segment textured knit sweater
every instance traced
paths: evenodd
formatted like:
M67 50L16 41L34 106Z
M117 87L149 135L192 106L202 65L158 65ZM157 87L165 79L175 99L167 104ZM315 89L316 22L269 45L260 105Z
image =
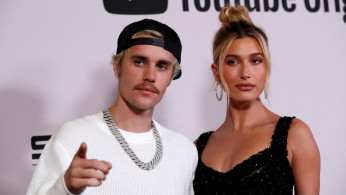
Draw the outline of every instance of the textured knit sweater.
M84 141L87 145L87 158L107 161L112 164L112 168L100 187L87 187L82 194L134 194L149 195L157 194L174 195L193 194L193 188L192 183L198 158L197 150L192 142L182 135L168 129L160 125L154 121L156 127L161 137L163 146L163 155L161 161L154 169L149 171L140 169L123 150L118 142L112 134L104 121L102 112L69 122L62 125L47 143L41 155L30 184L27 195L35 194L47 194L51 195L58 194L70 194L67 189L64 180L64 175L80 145ZM156 146L152 130L145 133L131 133L126 131L120 130L122 134L138 157L144 162L148 162L154 157Z

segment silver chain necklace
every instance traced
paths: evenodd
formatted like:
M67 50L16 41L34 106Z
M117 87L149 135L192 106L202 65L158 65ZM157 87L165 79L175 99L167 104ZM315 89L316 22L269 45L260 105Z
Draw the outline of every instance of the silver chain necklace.
M156 144L156 150L154 158L149 162L145 163L139 159L132 149L130 147L125 139L120 132L118 128L112 118L110 114L108 109L107 109L103 111L103 117L112 134L113 134L123 149L136 165L140 168L144 170L151 170L157 166L160 161L162 157L163 152L163 148L160 135L153 121L151 123L153 127L153 132Z

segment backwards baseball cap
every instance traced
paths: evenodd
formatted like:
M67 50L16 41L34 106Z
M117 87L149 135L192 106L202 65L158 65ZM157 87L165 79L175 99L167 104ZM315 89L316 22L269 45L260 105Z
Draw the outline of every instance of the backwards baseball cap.
M135 45L152 45L161 47L170 52L176 57L180 65L181 59L181 53L182 47L179 36L177 34L174 30L165 24L159 22L151 19L145 19L132 23L126 26L122 31L118 38L118 41L116 55L127 49ZM158 32L163 35L163 39L151 38L145 37L136 38L132 38L133 34L143 30L153 30ZM175 80L181 77L181 69L176 76L172 79Z

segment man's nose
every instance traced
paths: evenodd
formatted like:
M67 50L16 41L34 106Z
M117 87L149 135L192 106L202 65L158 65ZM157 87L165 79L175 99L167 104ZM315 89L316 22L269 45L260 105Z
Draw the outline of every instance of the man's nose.
M143 80L151 82L155 82L156 78L156 70L154 65L149 65L149 67L148 65L144 71Z

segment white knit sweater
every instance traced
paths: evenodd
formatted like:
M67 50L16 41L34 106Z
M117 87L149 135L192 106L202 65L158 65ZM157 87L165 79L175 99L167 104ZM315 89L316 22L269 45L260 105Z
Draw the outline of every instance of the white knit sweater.
M63 124L47 143L37 165L28 190L27 195L35 194L47 194L51 195L58 194L70 194L66 188L63 176L79 147L82 142L86 142L87 146L87 159L93 159L104 160L112 163L112 168L107 176L107 179L98 187L87 187L83 194L131 194L152 195L156 194L173 195L193 194L193 189L192 182L198 158L197 151L193 143L182 135L168 129L154 122L161 136L163 147L163 156L159 164L152 170L148 171L138 168L135 164L123 150L118 142L112 134L104 121L102 112L99 113L69 122ZM147 162L153 158L156 146L152 131L145 133L131 133L121 130L121 132L135 153L142 161Z

